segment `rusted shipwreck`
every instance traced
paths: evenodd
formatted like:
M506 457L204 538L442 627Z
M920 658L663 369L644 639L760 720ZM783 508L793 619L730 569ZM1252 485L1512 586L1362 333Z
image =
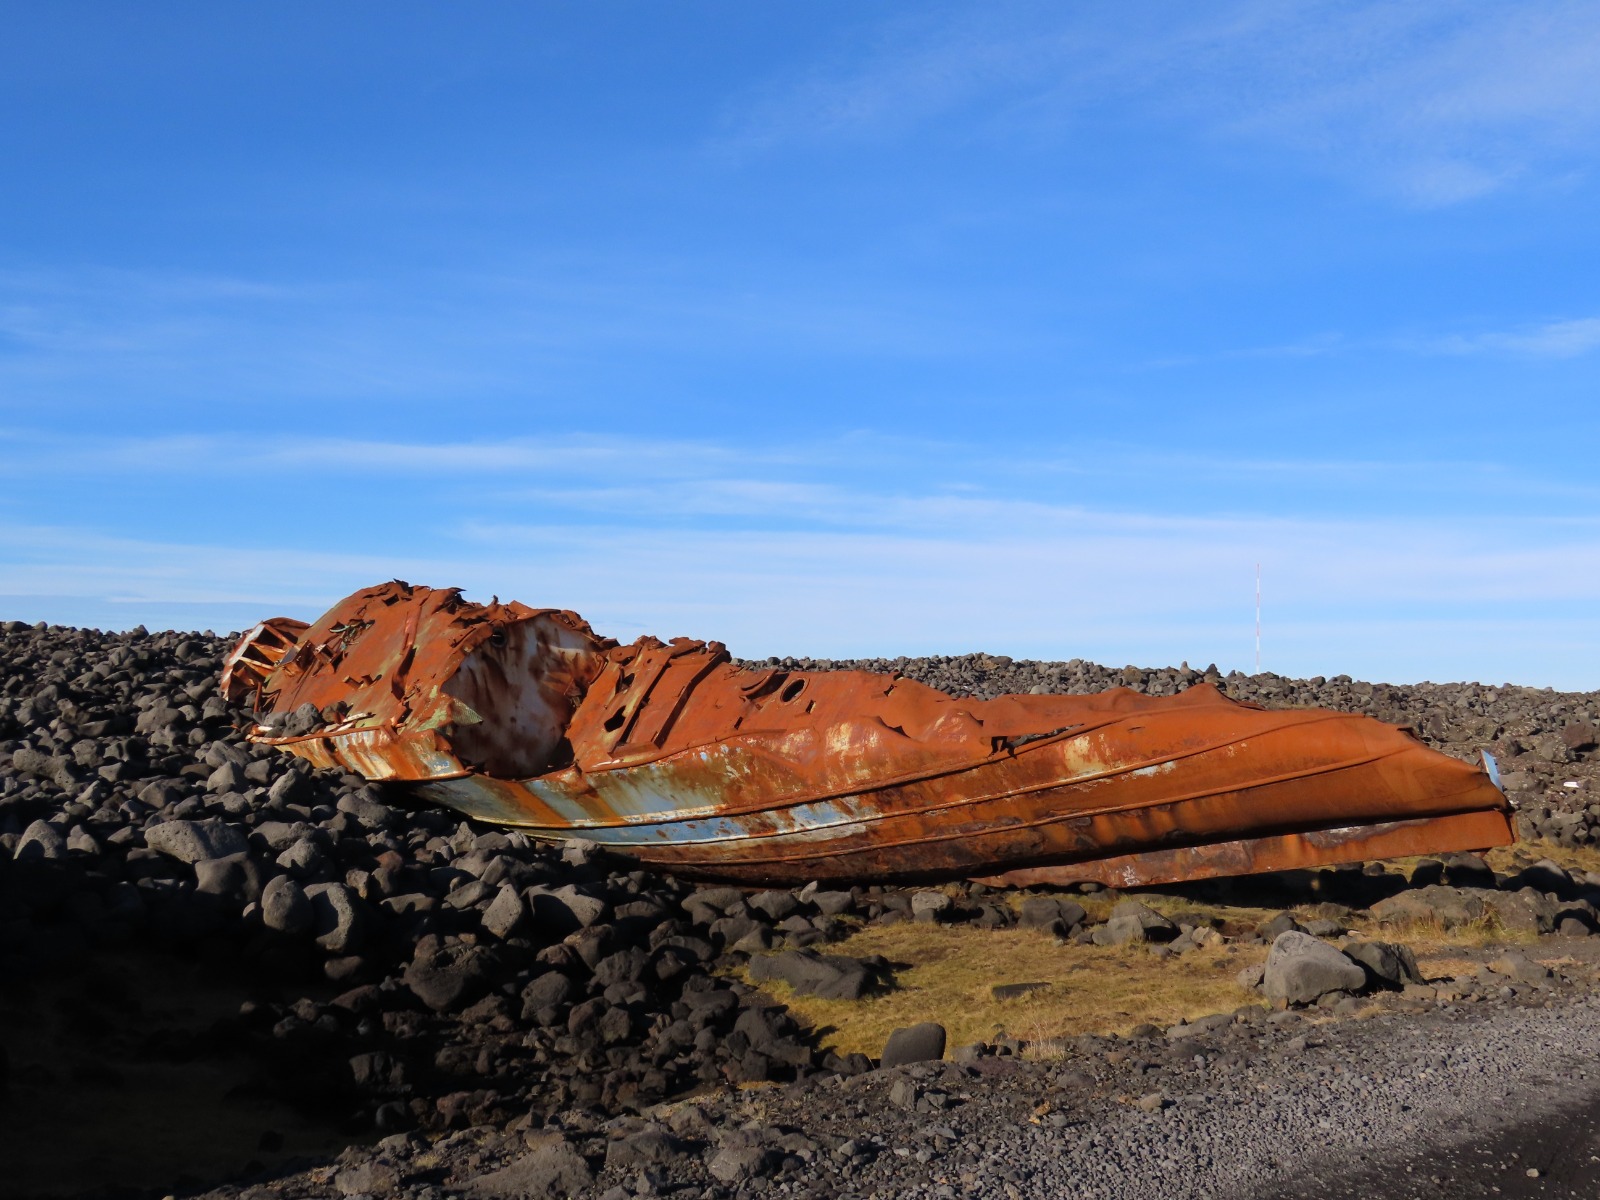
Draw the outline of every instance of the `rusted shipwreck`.
M685 876L757 885L964 878L1019 885L1095 882L1127 886L1508 844L1513 839L1507 802L1491 772L1427 748L1409 732L1364 716L1313 709L1270 710L1230 700L1208 684L1162 699L1120 688L1092 695L1016 695L987 700L954 697L899 676L852 671L807 672L739 667L720 643L644 637L626 646L598 635L574 612L464 601L459 593L392 582L352 594L312 625L281 617L257 624L227 658L224 694L256 712L251 738L317 764L412 786L425 797L475 818L520 827L536 838L582 837Z

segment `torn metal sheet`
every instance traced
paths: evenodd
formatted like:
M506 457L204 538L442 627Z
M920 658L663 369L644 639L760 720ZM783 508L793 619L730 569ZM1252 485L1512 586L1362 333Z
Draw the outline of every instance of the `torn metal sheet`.
M1364 716L1311 709L1271 710L1232 701L1207 684L1161 699L1119 688L1093 695L957 698L899 676L850 671L813 672L740 668L720 643L644 638L625 646L597 635L573 612L462 601L459 592L390 583L355 593L308 628L282 618L257 625L230 656L222 685L231 702L252 704L259 720L250 737L322 765L412 786L428 798L476 818L520 827L538 838L582 837L681 875L763 885L978 877L1008 883L1150 883L1505 844L1513 840L1507 800L1482 769L1429 749L1408 732Z

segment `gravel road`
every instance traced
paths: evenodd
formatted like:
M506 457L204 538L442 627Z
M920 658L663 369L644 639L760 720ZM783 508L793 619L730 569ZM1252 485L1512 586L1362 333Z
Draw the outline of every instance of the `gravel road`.
M1325 1197L1594 1196L1600 1165L1591 1119L1600 1106L1600 1080L1591 1068L1600 1028L1600 1003L1588 988L1555 984L1498 1000L1408 1013L1389 1008L1365 1019L1323 1022L1296 1016L1243 1019L1207 1034L1134 1040L1083 1038L1056 1062L998 1059L923 1064L777 1088L724 1092L642 1117L601 1123L563 1122L521 1132L469 1128L432 1144L403 1135L345 1154L338 1169L316 1170L243 1193L250 1199L350 1195L377 1173L425 1200L461 1193L482 1196L558 1195L542 1186L553 1148L607 1165L578 1181L585 1196L747 1196L1060 1198L1320 1200Z
M180 633L113 633L0 624L0 1196L408 1197L837 1197L1255 1197L1600 1195L1600 1151L1590 1133L1600 1096L1589 1066L1600 1027L1600 878L1544 865L1498 877L1481 862L1432 863L1432 874L1325 872L1324 891L1354 908L1395 901L1524 923L1528 951L1558 973L1481 970L1439 990L1413 987L1299 1012L1256 1007L1133 1039L1082 1037L1035 1061L1004 1044L965 1058L885 1069L828 1053L767 996L728 977L754 954L822 950L853 924L911 920L918 896L886 888L759 893L691 886L575 846L555 851L247 744L215 681L226 638ZM1502 753L1533 832L1570 847L1600 836L1600 803L1588 804L1600 767L1600 696L1459 683L1398 688L1350 681L1228 677L1229 693L1272 703L1322 703L1416 723L1433 744L1463 756L1487 741ZM1091 691L1120 684L1166 695L1216 673L1031 663L973 655L847 665L901 670L957 692ZM992 929L1020 916L974 893L938 917ZM872 965L843 959L828 987L876 987ZM1107 932L1065 904L1061 937Z

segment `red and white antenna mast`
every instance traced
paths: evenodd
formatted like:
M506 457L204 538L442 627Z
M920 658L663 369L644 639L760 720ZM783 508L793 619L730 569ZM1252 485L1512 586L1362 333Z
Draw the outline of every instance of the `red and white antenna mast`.
M1255 606L1255 673L1259 674L1261 670L1261 571L1259 562L1255 566L1256 573Z

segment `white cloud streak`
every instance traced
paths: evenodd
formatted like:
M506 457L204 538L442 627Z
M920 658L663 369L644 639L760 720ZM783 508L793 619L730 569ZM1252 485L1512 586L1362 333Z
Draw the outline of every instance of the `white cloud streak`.
M43 383L70 379L83 392L104 377L120 388L145 377L159 378L168 394L203 387L253 395L301 394L382 397L537 394L538 387L626 351L690 358L724 355L730 345L779 357L943 359L976 351L998 356L1028 344L1028 338L998 321L976 321L960 302L895 285L841 290L834 279L782 277L760 265L726 264L718 277L708 277L703 261L609 261L604 255L582 261L530 261L500 275L434 271L404 287L338 280L281 281L199 277L161 270L131 271L94 268L0 274L0 385L19 395Z
M206 434L105 438L60 435L0 425L0 444L11 479L149 477L162 473L237 481L249 475L312 482L332 471L340 478L408 479L410 487L472 483L476 494L511 510L519 506L605 517L710 518L724 516L886 527L936 526L958 511L1013 522L1032 512L1051 522L1078 505L1105 508L1111 494L1124 494L1129 476L1172 476L1204 489L1212 512L1248 511L1252 497L1270 490L1274 511L1291 511L1296 496L1304 500L1382 489L1390 513L1402 512L1408 495L1434 502L1448 494L1482 499L1487 484L1499 506L1552 497L1600 503L1600 490L1523 474L1494 463L1455 460L1307 459L1191 454L1120 443L1018 444L1008 434L985 444L866 432L778 444L735 444L704 439L565 433L500 439L425 441L354 437L276 436L251 428Z
M1424 206L1460 203L1575 162L1592 163L1594 137L1600 130L1600 10L1578 3L1496 8L1446 3L1281 5L1243 0L1226 6L1015 6L892 25L869 53L772 84L764 95L744 98L726 144L746 152L779 142L825 138L876 139L928 121L966 115L1032 133L1077 127L1108 106L1132 105L1209 136L1285 148L1324 170Z
M91 473L109 491L144 472L196 481L272 478L277 489L224 533L151 538L129 532L150 526L136 511L105 515L97 527L0 520L0 614L125 625L175 623L228 629L280 611L309 618L354 588L395 576L582 611L600 629L626 639L643 632L721 638L742 654L813 653L837 656L989 650L1017 655L1248 666L1254 564L1265 567L1270 667L1284 672L1580 683L1600 639L1600 522L1591 503L1563 517L1493 517L1445 508L1432 517L1343 517L1120 510L1113 504L1054 498L1037 485L1000 493L1004 472L1048 470L1051 457L998 459L957 486L885 488L871 467L884 455L921 458L926 480L947 474L929 464L970 460L972 449L867 438L753 453L720 444L590 436L495 444L223 437L65 442L0 431L17 494ZM1393 496L1395 480L1460 476L1461 464L1307 463L1189 460L1180 469L1190 479L1254 473L1266 482L1331 471ZM344 477L386 481L352 526L322 505L315 480L335 468ZM1079 455L1106 475L1179 469L1130 450L1124 458ZM840 470L847 453L864 466Z
M105 438L60 435L0 425L0 446L11 480L159 476L238 481L250 475L312 483L332 471L340 478L406 479L409 487L472 484L477 495L510 510L519 506L604 517L700 518L731 517L896 528L937 527L960 511L982 520L1013 522L1035 515L1049 523L1081 506L1106 508L1108 495L1125 493L1130 475L1180 477L1208 495L1210 512L1248 511L1252 497L1270 492L1274 511L1291 512L1296 500L1382 490L1389 513L1403 512L1407 495L1435 502L1443 495L1483 498L1488 485L1495 503L1523 509L1529 499L1600 502L1600 488L1560 483L1483 461L1316 459L1190 454L1119 443L1017 444L1008 435L986 444L864 432L781 444L739 444L702 439L565 433L501 439L424 441L354 437L276 436L251 428L208 434Z
M7 609L31 595L115 601L127 624L170 605L194 605L196 624L243 624L241 609L310 616L355 587L394 576L579 610L603 630L626 639L644 631L718 638L745 654L809 652L836 656L988 650L1018 655L1158 663L1185 659L1248 667L1254 563L1265 564L1269 666L1298 673L1346 671L1389 678L1514 677L1527 682L1582 682L1585 646L1600 644L1600 521L1543 528L1473 528L1448 522L1209 520L938 499L920 514L921 529L651 530L629 526L469 522L412 551L350 555L328 548L325 531L288 526L264 548L190 544L92 535L80 529L12 527L0 532ZM1491 630L1487 640L1459 643L1446 630L1470 626ZM1405 640L1379 632L1397 626L1414 629ZM1504 653L1513 630L1523 658Z
M1509 353L1539 358L1566 359L1580 357L1600 348L1600 316L1553 321L1516 330L1454 336L1432 343L1432 348L1442 353L1465 354L1490 352Z

